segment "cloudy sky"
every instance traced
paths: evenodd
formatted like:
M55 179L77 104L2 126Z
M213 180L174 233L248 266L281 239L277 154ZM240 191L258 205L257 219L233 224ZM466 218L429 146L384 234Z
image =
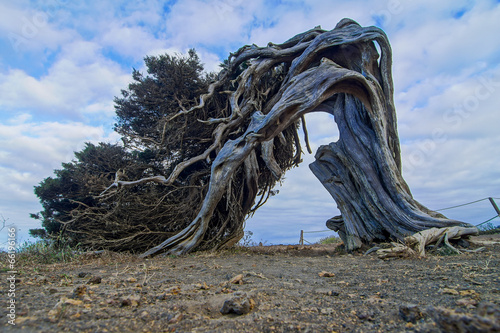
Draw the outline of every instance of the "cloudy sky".
M265 45L269 42L280 43L299 33L319 25L330 30L344 17L352 18L363 26L376 25L386 30L392 45L395 98L405 177L416 199L431 209L439 209L489 197L500 198L500 1L431 0L345 1L303 0L263 1L224 0L132 1L90 1L48 0L44 1L2 0L0 7L0 217L18 228L18 242L28 241L28 229L40 226L29 214L42 209L33 191L34 186L74 157L73 153L82 149L85 142L116 142L118 137L112 130L114 120L113 98L131 81L131 68L144 69L143 56L186 51L194 46L208 70L215 70L228 54L247 44ZM300 166L287 174L279 194L274 197L247 222L246 230L253 231L253 241L269 244L298 243L300 231L325 231L325 220L339 213L335 203L308 169L313 156L308 156ZM325 114L306 117L313 148L336 140L338 133L335 125ZM442 212L453 218L477 224L496 215L488 199L475 204ZM332 233L306 233L306 240L313 242ZM6 242L5 228L0 234L0 243ZM499 217L491 222L500 223Z

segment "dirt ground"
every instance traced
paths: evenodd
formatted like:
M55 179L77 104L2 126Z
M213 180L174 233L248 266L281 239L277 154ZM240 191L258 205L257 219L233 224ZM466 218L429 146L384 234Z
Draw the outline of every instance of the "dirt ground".
M2 287L1 330L7 332L368 332L500 332L500 236L475 236L471 241L494 240L487 244L470 243L469 250L484 245L485 251L446 256L430 255L424 258L405 258L379 259L375 252L364 255L365 250L348 254L333 245L291 246L266 246L246 248L214 253L199 253L178 257L160 256L144 260L130 255L105 252L82 254L72 263L24 266L19 263L16 285L16 311L15 326L8 323L8 288ZM5 268L2 272L2 281L6 280Z

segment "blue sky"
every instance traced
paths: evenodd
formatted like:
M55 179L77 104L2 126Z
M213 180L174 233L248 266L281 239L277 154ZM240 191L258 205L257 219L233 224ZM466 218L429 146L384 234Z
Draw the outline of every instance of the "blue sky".
M82 149L85 142L116 142L118 137L112 130L114 119L113 99L131 80L131 68L144 69L143 56L187 51L191 47L196 48L207 70L216 70L229 53L246 44L265 45L269 42L280 43L299 33L319 25L330 30L344 17L352 18L364 26L377 25L387 32L392 46L395 98L405 177L415 198L433 210L489 197L500 198L500 44L497 39L500 28L500 6L498 1L404 0L372 1L245 1L241 0L127 1L99 1L73 2L68 0L18 1L0 2L0 215L19 229L19 241L28 240L28 229L38 227L38 222L28 217L42 208L32 190L34 186L73 158L73 153ZM310 154L299 167L288 172L279 193L246 222L246 230L254 231L253 240L270 244L297 243L301 231L325 230L325 220L338 214L336 205L309 170L313 158ZM306 118L313 151L319 146L336 140L338 134L333 120L324 115L311 115ZM444 212L450 217L477 224L496 214L486 199L474 205ZM307 234L306 239L312 242L331 233ZM0 234L0 243L6 242L5 228Z

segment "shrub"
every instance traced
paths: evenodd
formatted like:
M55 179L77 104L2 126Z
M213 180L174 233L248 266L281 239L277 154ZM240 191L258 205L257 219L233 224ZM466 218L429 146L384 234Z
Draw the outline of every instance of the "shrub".
M336 244L341 242L341 239L337 236L327 236L329 237L321 238L318 242L318 244Z

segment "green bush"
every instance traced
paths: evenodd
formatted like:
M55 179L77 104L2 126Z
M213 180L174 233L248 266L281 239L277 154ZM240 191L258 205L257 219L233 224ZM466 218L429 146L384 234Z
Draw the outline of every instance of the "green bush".
M327 236L329 237L321 238L318 242L318 244L336 244L341 242L341 239L337 236Z

